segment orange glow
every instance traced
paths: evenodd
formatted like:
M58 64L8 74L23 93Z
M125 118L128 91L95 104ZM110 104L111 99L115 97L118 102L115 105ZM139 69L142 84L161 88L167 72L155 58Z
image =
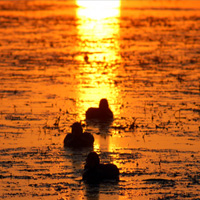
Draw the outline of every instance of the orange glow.
M1 142L0 153L0 176L1 180L0 189L0 198L16 200L24 199L101 200L112 199L116 200L135 199L143 200L147 199L167 199L175 197L179 199L186 197L190 199L200 197L199 190L200 131L199 124L200 119L199 106L200 98L199 72L200 60L199 56L200 42L199 32L200 28L200 1L188 0L151 0L147 1L137 0L98 0L69 0L65 1L47 0L30 0L12 1L0 0L0 58L1 62L0 73L0 138ZM99 154L101 163L115 163L120 171L120 180L118 184L104 183L94 185L86 184L82 181L82 174L87 156L92 148L72 149L63 147L63 141L67 133L71 133L71 125L76 121L85 120L85 113L88 107L97 107L101 98L107 98L111 109L114 114L114 121L110 124L97 123L93 126L88 123L82 128L93 135L95 139L93 150Z
M84 66L80 68L80 75L76 78L80 79L84 79L87 83L87 87L85 87L85 83L79 85L81 91L79 96L81 105L77 105L81 108L79 109L86 111L89 107L93 106L97 107L101 98L107 98L115 115L117 109L112 106L116 100L118 95L118 91L115 87L113 79L115 76L115 62L120 59L118 54L119 50L119 45L117 40L119 33L119 22L118 22L120 14L119 5L120 7L120 0L109 2L111 1L94 1L96 2L77 0L77 4L79 7L77 10L77 16L79 20L77 28L80 44L79 43L81 55L75 58L79 61L84 62L84 55L88 55L89 60L82 65ZM82 120L85 117L83 112Z
M81 0L77 0L77 5L81 7L78 10L78 16L85 17L89 18L93 20L99 20L104 19L110 17L118 17L119 15L120 0L110 1L95 1Z
M82 46L81 51L91 53L90 57L90 61L96 61L102 61L106 58L106 62L117 59L117 52L119 49L119 45L117 40L116 40L119 33L119 26L118 22L120 14L120 10L119 8L120 4L120 0L112 1L113 2L105 1L94 1L96 2L89 1L85 1L77 0L77 4L79 7L77 10L77 16L79 20L78 30L80 39L82 44L79 45Z

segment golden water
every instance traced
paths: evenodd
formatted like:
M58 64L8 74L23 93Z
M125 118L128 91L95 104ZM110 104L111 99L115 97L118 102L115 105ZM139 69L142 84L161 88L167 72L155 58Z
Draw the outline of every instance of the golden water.
M196 199L200 198L199 182L200 178L200 134L199 130L200 100L200 1L179 0L169 1L136 1L121 0L109 1L86 1L80 0L40 1L34 0L6 1L0 0L0 163L0 198L7 199L104 199ZM81 121L85 130L92 133L95 138L94 150L99 154L102 162L113 162L120 168L120 180L118 184L104 184L90 187L81 181L81 175L89 149L75 151L63 148L63 140L66 134L71 131L71 125L76 121ZM88 124L85 120L85 112L88 107L97 107L101 98L107 98L115 117L112 124ZM159 182L145 182L145 179L164 179L173 181L166 184ZM58 126L54 124L60 118Z

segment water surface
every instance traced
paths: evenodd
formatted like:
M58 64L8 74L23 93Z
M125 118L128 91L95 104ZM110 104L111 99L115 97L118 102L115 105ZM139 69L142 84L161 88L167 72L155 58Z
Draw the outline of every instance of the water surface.
M0 145L0 176L1 180L0 189L0 197L4 199L93 199L104 200L109 198L118 200L127 199L200 199L200 191L199 187L200 175L199 117L200 113L200 77L199 73L200 59L200 1L125 1L95 1L95 5L89 1L53 1L21 0L23 1L0 1ZM81 180L81 176L87 154L92 150L88 149L75 151L63 148L63 140L66 134L71 131L71 125L76 121L81 121L85 130L91 132L95 138L94 150L99 154L102 162L106 163L111 162L117 165L120 170L120 180L118 184L105 184L90 186L84 184ZM89 123L85 121L85 112L88 107L97 107L101 98L107 98L115 117L111 124Z

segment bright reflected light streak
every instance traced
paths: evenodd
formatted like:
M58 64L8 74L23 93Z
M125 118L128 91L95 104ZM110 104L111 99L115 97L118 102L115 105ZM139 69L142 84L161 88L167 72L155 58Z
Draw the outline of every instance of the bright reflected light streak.
M99 1L77 0L77 3L80 8L78 11L78 16L86 17L91 19L93 20L97 20L104 19L110 17L118 17L119 15L120 0L116 0L112 1L105 0Z
M77 0L77 5L79 6L77 10L77 16L79 20L78 27L78 34L79 32L81 51L83 52L90 53L89 57L90 61L102 61L104 60L108 62L116 60L119 48L119 46L117 38L119 34L119 26L120 8L119 10L120 4L120 0L110 1L91 1Z
M76 78L81 81L78 86L80 91L78 95L79 100L77 104L77 108L81 111L78 112L81 113L80 119L83 120L85 119L85 111L90 107L98 107L99 102L101 98L107 98L109 102L112 111L116 117L120 109L116 106L119 99L119 92L114 82L117 72L116 63L118 63L121 58L119 54L119 28L120 6L120 0L110 1L91 1L77 0L77 4L78 6L77 10L78 26L77 24L80 53L80 56L75 58L82 63L79 67L80 74ZM107 146L102 144L106 142L99 138L95 146L97 148L104 148L110 149L112 145L111 145L107 139ZM88 62L84 61L84 57L86 54L88 57Z

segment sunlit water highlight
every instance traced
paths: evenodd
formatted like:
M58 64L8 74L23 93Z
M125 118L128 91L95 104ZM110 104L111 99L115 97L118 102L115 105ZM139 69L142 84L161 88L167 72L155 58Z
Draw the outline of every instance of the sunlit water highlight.
M80 89L79 96L80 99L79 104L80 112L87 110L88 107L94 106L98 106L99 101L102 97L108 99L116 115L118 111L117 108L117 101L119 93L118 89L114 86L114 81L116 74L116 63L118 63L120 59L119 48L119 28L120 6L120 1L97 1L93 2L89 1L83 1L77 1L79 8L77 9L78 25L77 27L78 31L80 52L82 52L85 54L79 56L80 61L86 56L88 57L84 59L86 63L79 68L81 76L76 77L76 78L85 80L85 82L79 84ZM83 112L83 114L83 120L85 117ZM93 105L91 104L96 103Z
M199 57L200 51L200 6L198 1L144 1L113 1L117 4L98 5L97 11L94 4L85 4L90 1L28 1L0 1L0 135L0 176L1 180L0 189L0 197L6 199L114 199L200 199L199 181L200 173L199 120L200 106L200 81L199 71L200 61ZM71 130L71 124L76 121L81 121L84 125L84 129L92 133L95 138L94 150L98 152L102 161L115 163L120 169L120 182L116 184L103 184L90 187L81 181L81 175L87 154L91 149L75 151L63 148L63 140L67 132ZM108 99L115 116L114 121L110 124L89 123L85 121L85 112L88 107L98 106L99 100L104 97Z

